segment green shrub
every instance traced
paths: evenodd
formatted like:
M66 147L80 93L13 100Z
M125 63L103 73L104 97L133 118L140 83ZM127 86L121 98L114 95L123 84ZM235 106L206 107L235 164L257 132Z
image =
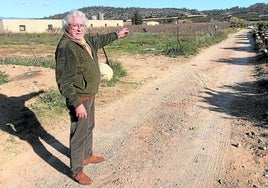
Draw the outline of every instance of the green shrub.
M113 72L113 77L110 81L106 82L107 81L102 81L102 86L103 86L107 85L105 86L111 87L115 85L119 80L122 77L126 76L127 74L126 68L125 70L122 64L122 63L115 61L111 60L110 63L110 67L112 68Z

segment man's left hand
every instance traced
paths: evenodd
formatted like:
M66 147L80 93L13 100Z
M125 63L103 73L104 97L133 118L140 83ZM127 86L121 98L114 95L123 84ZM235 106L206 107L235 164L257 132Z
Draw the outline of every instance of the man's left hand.
M123 28L122 30L118 32L118 37L120 38L127 37L131 34L130 33L128 28Z

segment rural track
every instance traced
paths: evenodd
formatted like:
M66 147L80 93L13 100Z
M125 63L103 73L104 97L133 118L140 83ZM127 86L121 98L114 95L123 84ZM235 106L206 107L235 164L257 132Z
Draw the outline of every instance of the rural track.
M93 180L92 187L104 188L131 187L139 188L148 187L185 187L189 188L204 187L217 187L226 176L231 160L231 126L235 118L229 112L233 107L233 96L240 95L233 88L240 83L253 80L252 75L254 67L249 61L255 55L250 46L247 30L241 30L229 36L225 41L203 50L197 55L184 62L179 62L169 73L132 93L102 108L97 107L96 116L96 127L94 131L94 146L96 154L102 154L106 159L104 163L86 166L85 171ZM81 187L67 176L69 161L68 157L51 148L49 144L43 143L55 157L45 161L37 156L33 156L31 151L21 154L19 159L11 162L16 163L16 168L17 177L3 175L7 187ZM68 146L68 129L56 136L64 145Z

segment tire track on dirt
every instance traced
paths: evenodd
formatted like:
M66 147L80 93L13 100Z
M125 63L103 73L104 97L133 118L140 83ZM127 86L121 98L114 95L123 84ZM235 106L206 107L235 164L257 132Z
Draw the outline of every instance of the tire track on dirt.
M122 170L115 168L112 171L117 173L104 183L98 180L98 175L95 177L96 184L102 185L99 187L121 187L134 185L138 187L213 187L217 185L219 180L225 176L230 144L230 124L232 124L232 119L215 111L208 110L209 105L202 102L202 95L207 87L212 90L221 90L222 84L233 84L240 79L238 72L245 68L236 63L232 64L225 63L217 64L213 61L208 62L205 60L196 66L183 65L167 78L153 84L150 91L155 91L142 96L150 96L151 108L148 110L146 102L139 104L137 99L130 102L135 108L141 110L140 115L136 116L134 124L127 119L128 125L127 132L123 131L121 134L128 137L124 145L118 145L116 158L110 157L114 167L123 166ZM229 106L232 101L231 97L218 101L224 106ZM206 69L208 66L210 70L210 75L199 76L200 69ZM230 51L228 54L230 59L237 56L241 56L239 51ZM169 104L184 104L183 109L175 108L173 111ZM138 143L132 136L133 132L140 139ZM114 123L119 127L124 125L120 123ZM226 49L220 48L218 54ZM141 109L147 108L147 113ZM148 156L144 157L145 150ZM132 110L128 113L132 116ZM93 174L99 174L93 170ZM112 182L113 177L117 180ZM202 57L202 54L196 58ZM209 58L213 60L214 56Z

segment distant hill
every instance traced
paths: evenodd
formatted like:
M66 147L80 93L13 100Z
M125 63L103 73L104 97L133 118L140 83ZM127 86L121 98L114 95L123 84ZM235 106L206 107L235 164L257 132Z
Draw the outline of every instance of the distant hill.
M176 17L183 16L181 15L190 10L185 9L165 8L161 9L155 8L133 8L135 7L127 8L117 8L111 7L95 6L93 7L87 7L79 9L80 11L84 12L89 19L91 19L93 15L94 16L98 16L99 13L103 13L105 19L116 20L124 20L131 19L134 15L137 10L143 18L158 17ZM54 16L46 17L44 18L55 19L61 19L68 13L64 13L55 15Z
M220 10L212 10L204 11L202 12L210 17L218 18L217 17L225 18L229 16L233 16L250 21L257 21L264 20L268 20L268 4L262 3L258 3L251 6L247 8L238 7L234 7L230 9Z
M125 20L133 18L134 15L137 11L143 19L148 18L168 18L170 17L185 18L190 15L195 15L196 17L203 16L203 19L199 19L199 21L208 21L212 19L222 21L227 18L231 16L236 16L234 17L242 18L249 21L268 20L268 4L262 3L258 3L246 8L244 7L235 7L228 9L220 9L200 11L193 9L189 9L181 8L183 9L173 8L138 8L134 7L126 8L120 8L108 7L100 6L86 7L78 9L85 13L88 18L97 17L99 13L104 14L104 19L115 20ZM64 12L66 13L57 14L53 16L44 17L44 19L61 19L68 13Z

